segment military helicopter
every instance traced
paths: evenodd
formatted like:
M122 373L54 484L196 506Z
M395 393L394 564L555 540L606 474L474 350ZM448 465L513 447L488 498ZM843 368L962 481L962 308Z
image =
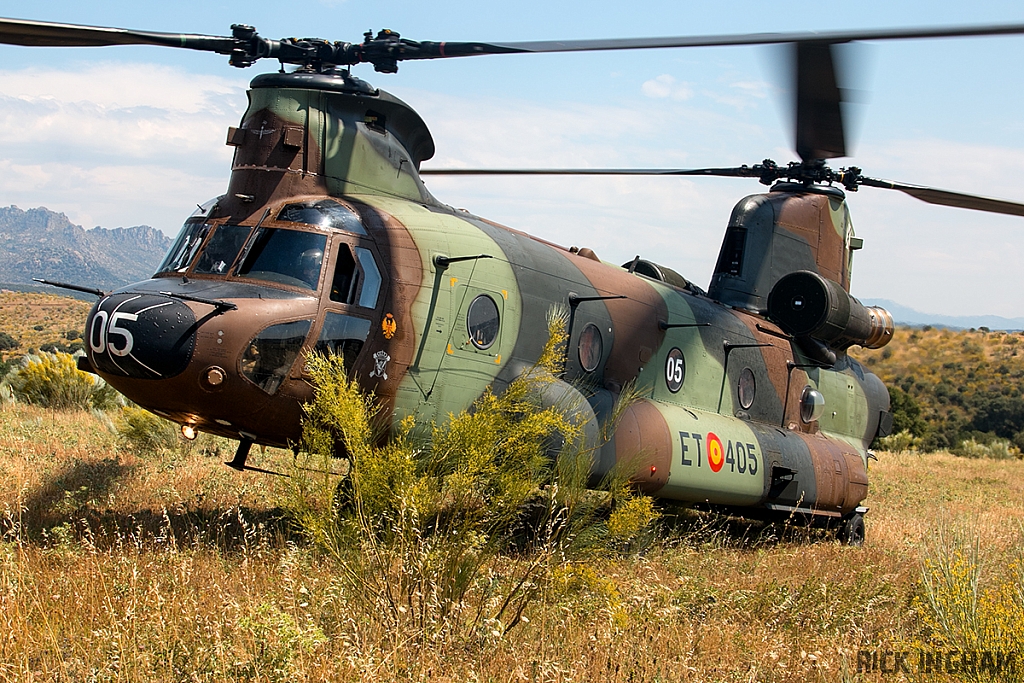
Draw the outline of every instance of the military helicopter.
M554 305L570 311L565 370L548 400L573 397L589 429L596 430L625 386L634 386L640 397L620 417L612 438L594 451L593 474L597 479L617 462L643 460L633 482L652 495L752 517L794 517L835 527L847 543L863 542L869 444L892 429L888 391L879 379L846 353L852 345L879 349L893 338L893 319L884 309L864 306L849 294L853 253L863 245L854 233L845 194L864 186L895 189L930 203L1023 216L1024 204L869 178L856 167L832 170L825 160L846 156L834 46L853 41L1024 33L1024 25L904 30L512 43L414 42L386 29L356 44L312 39L265 40L251 26L233 25L231 37L179 34L1 19L0 43L31 46L153 45L223 53L238 68L265 58L279 60L281 72L260 74L251 81L248 110L225 139L235 150L227 191L194 211L152 278L109 293L74 284L50 283L100 296L86 321L87 355L79 362L140 405L180 425L186 438L202 430L240 441L230 466L245 471L253 443L289 447L300 440L303 403L313 396L303 357L313 351L340 353L353 377L385 404L394 424L411 414L424 423L467 408L489 385L499 390L535 363L546 340L546 316ZM795 55L797 163L697 169L483 169L433 172L464 173L652 174L756 178L771 189L742 199L733 209L710 285L705 291L667 266L638 258L620 266L601 261L591 249L565 248L448 206L431 196L421 177L435 147L424 121L408 104L352 75L350 66L369 62L378 73L394 73L400 61L481 55L778 43L791 45Z

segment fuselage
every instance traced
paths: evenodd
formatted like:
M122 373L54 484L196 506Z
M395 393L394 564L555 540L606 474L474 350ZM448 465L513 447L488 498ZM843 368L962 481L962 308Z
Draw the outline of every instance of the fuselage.
M385 405L393 424L411 414L423 425L468 408L490 385L497 391L535 364L547 339L549 315L558 308L570 315L569 340L556 400L569 401L588 423L601 423L627 385L640 397L621 415L610 441L595 444L594 477L623 461L635 463L637 484L653 494L690 502L844 515L857 507L867 493L867 450L889 405L883 383L843 353L831 368L808 358L797 342L759 311L714 300L665 267L638 261L624 267L603 262L589 249L567 249L448 207L430 197L415 171L434 149L417 116L397 100L344 85L286 89L272 78L250 92L250 110L227 140L238 148L228 192L192 216L154 278L117 291L98 302L87 323L89 361L99 374L134 401L164 417L204 431L259 443L293 447L301 439L302 403L313 395L303 358L312 351L341 353L352 376Z

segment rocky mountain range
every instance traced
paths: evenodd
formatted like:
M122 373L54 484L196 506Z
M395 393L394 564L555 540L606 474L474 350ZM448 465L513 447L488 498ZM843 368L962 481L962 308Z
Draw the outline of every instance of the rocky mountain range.
M0 210L0 286L33 285L32 278L41 278L109 290L150 277L174 241L155 228L147 226L109 229L98 227L87 230L70 222L65 214L54 212L42 207L25 210L11 205Z
M861 301L866 305L876 305L885 308L893 315L895 323L899 325L917 326L928 325L957 329L986 328L993 330L1019 331L1024 329L1024 318L1009 318L993 315L986 315L982 314L958 316L921 312L887 299L865 299Z

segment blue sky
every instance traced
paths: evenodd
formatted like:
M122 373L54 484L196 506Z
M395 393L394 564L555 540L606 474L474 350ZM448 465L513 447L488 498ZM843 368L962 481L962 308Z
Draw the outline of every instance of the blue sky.
M489 57L403 64L394 77L357 66L355 74L403 98L419 111L433 132L438 151L430 166L721 166L793 159L777 48L702 48L698 49ZM222 56L156 48L51 49L0 47L0 205L46 206L87 227L150 224L173 235L195 204L225 191L231 150L223 145L226 128L239 123L249 79L277 66L267 61L247 70L231 69ZM181 2L48 3L37 6L0 1L0 16L166 31L227 34L232 23L249 23L267 37L312 36L357 42L366 29L391 28L412 39L504 41L898 27L976 23L1024 23L1024 4L1007 2L865 2L828 4L745 2L367 2L328 0L299 3ZM1024 49L1024 37L860 44L853 64L866 102L856 107L851 157L835 165L857 164L870 176L1024 201L1024 124L1020 64ZM741 197L764 189L753 180L614 178L586 179L432 178L428 184L440 200L559 243L592 247L604 259L622 262L638 254L672 267L702 285L707 283L732 206ZM866 298L889 298L927 313L1024 315L1024 219L929 206L898 193L866 188L849 198L856 228L866 245L855 260L853 294Z

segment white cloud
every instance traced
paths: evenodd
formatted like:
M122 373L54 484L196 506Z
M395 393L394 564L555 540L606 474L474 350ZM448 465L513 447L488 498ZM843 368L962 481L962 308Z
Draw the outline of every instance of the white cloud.
M59 69L33 68L0 71L0 94L29 101L42 101L49 100L65 103L87 103L105 110L127 109L141 107L188 113L215 110L228 111L236 109L237 98L244 90L247 78L231 79L207 75L189 73L181 69L154 64L135 64L111 62Z
M758 99L766 99L772 93L773 88L769 83L762 81L738 81L730 84L731 88L738 90L745 94L746 96Z
M0 170L0 202L25 207L45 205L68 214L71 219L88 227L97 224L111 226L147 223L173 234L194 204L222 191L230 169L231 149L224 145L226 128L237 123L245 105L245 81L188 73L180 69L150 64L104 64L58 70L37 68L0 71Z
M888 298L927 313L971 314L982 313L1016 317L1024 315L1020 293L1024 288L1024 271L1017 266L1024 260L1021 218L927 204L898 192L863 187L850 201L858 233L866 238L865 250L856 257L854 294L871 298ZM1024 150L953 142L934 139L895 140L883 145L871 145L859 150L856 160L867 176L1019 201L1024 200L1016 181L1024 170Z
M680 101L690 99L693 95L693 91L691 87L688 83L678 81L672 76L668 74L662 74L653 79L648 80L643 83L641 87L642 93L648 97L659 99L670 99Z

